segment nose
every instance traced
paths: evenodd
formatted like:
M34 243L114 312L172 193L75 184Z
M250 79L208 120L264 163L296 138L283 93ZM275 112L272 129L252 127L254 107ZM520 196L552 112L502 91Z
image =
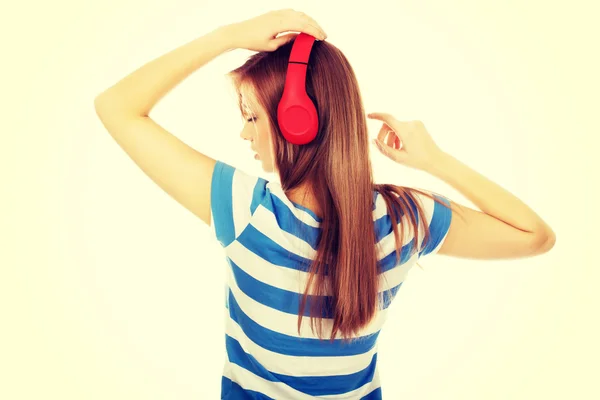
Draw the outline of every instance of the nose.
M246 124L243 129L242 129L240 133L240 137L245 140L251 140L253 139L252 130L247 128L249 128L248 124L247 126Z

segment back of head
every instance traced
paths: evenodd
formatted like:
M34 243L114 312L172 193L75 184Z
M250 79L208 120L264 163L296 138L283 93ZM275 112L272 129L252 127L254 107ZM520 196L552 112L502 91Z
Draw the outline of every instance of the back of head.
M245 64L230 73L236 88L251 86L257 100L266 111L271 123L275 167L278 171L283 190L291 190L303 183L316 182L318 177L329 172L344 171L347 178L357 171L361 175L354 175L353 179L363 176L369 181L360 182L366 185L372 183L370 162L368 156L368 135L366 127L366 120L358 83L349 62L340 50L327 41L315 41L312 47L306 77L306 91L318 110L319 118L319 129L314 141L306 145L295 145L286 141L282 135L277 123L277 108L283 92L289 56L293 45L293 40L272 52L260 52L249 57Z
M284 191L290 191L302 185L307 185L322 214L321 230L316 257L310 269L311 273L300 310L304 310L308 291L316 301L311 301L311 322L321 314L325 294L332 296L330 306L334 308L333 314L332 341L338 331L344 339L349 338L366 326L377 311L378 289L378 268L373 221L373 190L380 185L374 185L369 153L369 141L363 104L358 83L351 65L340 50L327 41L315 41L310 54L306 77L306 92L316 106L319 117L319 128L315 140L305 145L297 145L287 142L282 135L277 122L277 108L283 92L289 57L293 44L293 40L272 52L254 53L241 67L229 72L241 102L240 88L247 86L252 88L257 101L267 113L271 129L275 169L278 173ZM388 207L392 197L389 185L380 186ZM299 312L298 325L299 329L303 312ZM321 338L320 323L317 329Z

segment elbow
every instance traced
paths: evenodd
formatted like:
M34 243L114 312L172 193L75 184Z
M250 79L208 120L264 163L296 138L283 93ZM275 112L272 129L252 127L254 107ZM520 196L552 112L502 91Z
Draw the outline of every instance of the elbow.
M550 231L541 236L539 249L537 254L541 254L549 252L554 246L556 242L556 236L554 232L550 230Z
M111 110L122 108L122 104L118 101L119 97L113 93L105 91L96 96L94 99L94 106L96 111L100 111L108 109Z
M101 96L99 96L94 99L94 108L96 112L97 115L100 116L105 107L105 100L102 99Z
M123 102L119 100L119 98L115 94L107 92L103 92L95 97L94 102L94 107L97 114L101 119L105 115L112 115L116 114L120 116L130 117L131 116L140 116L147 117L148 113L141 114L131 110L124 106Z
M99 111L105 109L107 105L111 104L111 100L109 100L103 94L99 94L94 100L94 107L96 111Z

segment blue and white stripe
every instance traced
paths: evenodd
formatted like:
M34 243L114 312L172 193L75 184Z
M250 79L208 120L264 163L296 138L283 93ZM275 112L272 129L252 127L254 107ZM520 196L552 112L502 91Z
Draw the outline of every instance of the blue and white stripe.
M290 201L279 184L248 174L218 160L213 175L211 189L211 230L225 250L227 265L225 301L225 343L228 358L223 368L222 398L230 400L245 398L262 399L358 399L373 400L382 398L377 362L377 340L391 303L411 268L419 257L434 254L439 250L448 230L451 217L449 209L424 196L419 197L433 240L422 249L423 232L415 239L409 228L404 227L404 241L400 262L396 265L395 240L390 220L383 197L374 192L373 220L382 272L379 279L380 291L380 308L374 319L358 335L357 340L344 344L338 334L332 344L329 340L332 324L331 315L324 311L323 329L324 341L311 331L308 310L313 296L309 296L299 333L297 329L298 308L308 279L308 269L316 251L320 220L312 211ZM418 252L411 251L414 239L419 245ZM326 301L332 300L327 292Z

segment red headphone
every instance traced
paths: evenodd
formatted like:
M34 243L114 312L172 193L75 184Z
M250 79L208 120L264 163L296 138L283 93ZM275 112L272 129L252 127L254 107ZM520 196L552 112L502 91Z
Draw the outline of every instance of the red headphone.
M284 137L288 142L300 145L309 143L315 138L318 130L318 114L315 106L307 94L305 88L306 74L310 52L316 37L301 32L295 37L288 63L284 89L281 100L278 105L277 115L279 127Z

